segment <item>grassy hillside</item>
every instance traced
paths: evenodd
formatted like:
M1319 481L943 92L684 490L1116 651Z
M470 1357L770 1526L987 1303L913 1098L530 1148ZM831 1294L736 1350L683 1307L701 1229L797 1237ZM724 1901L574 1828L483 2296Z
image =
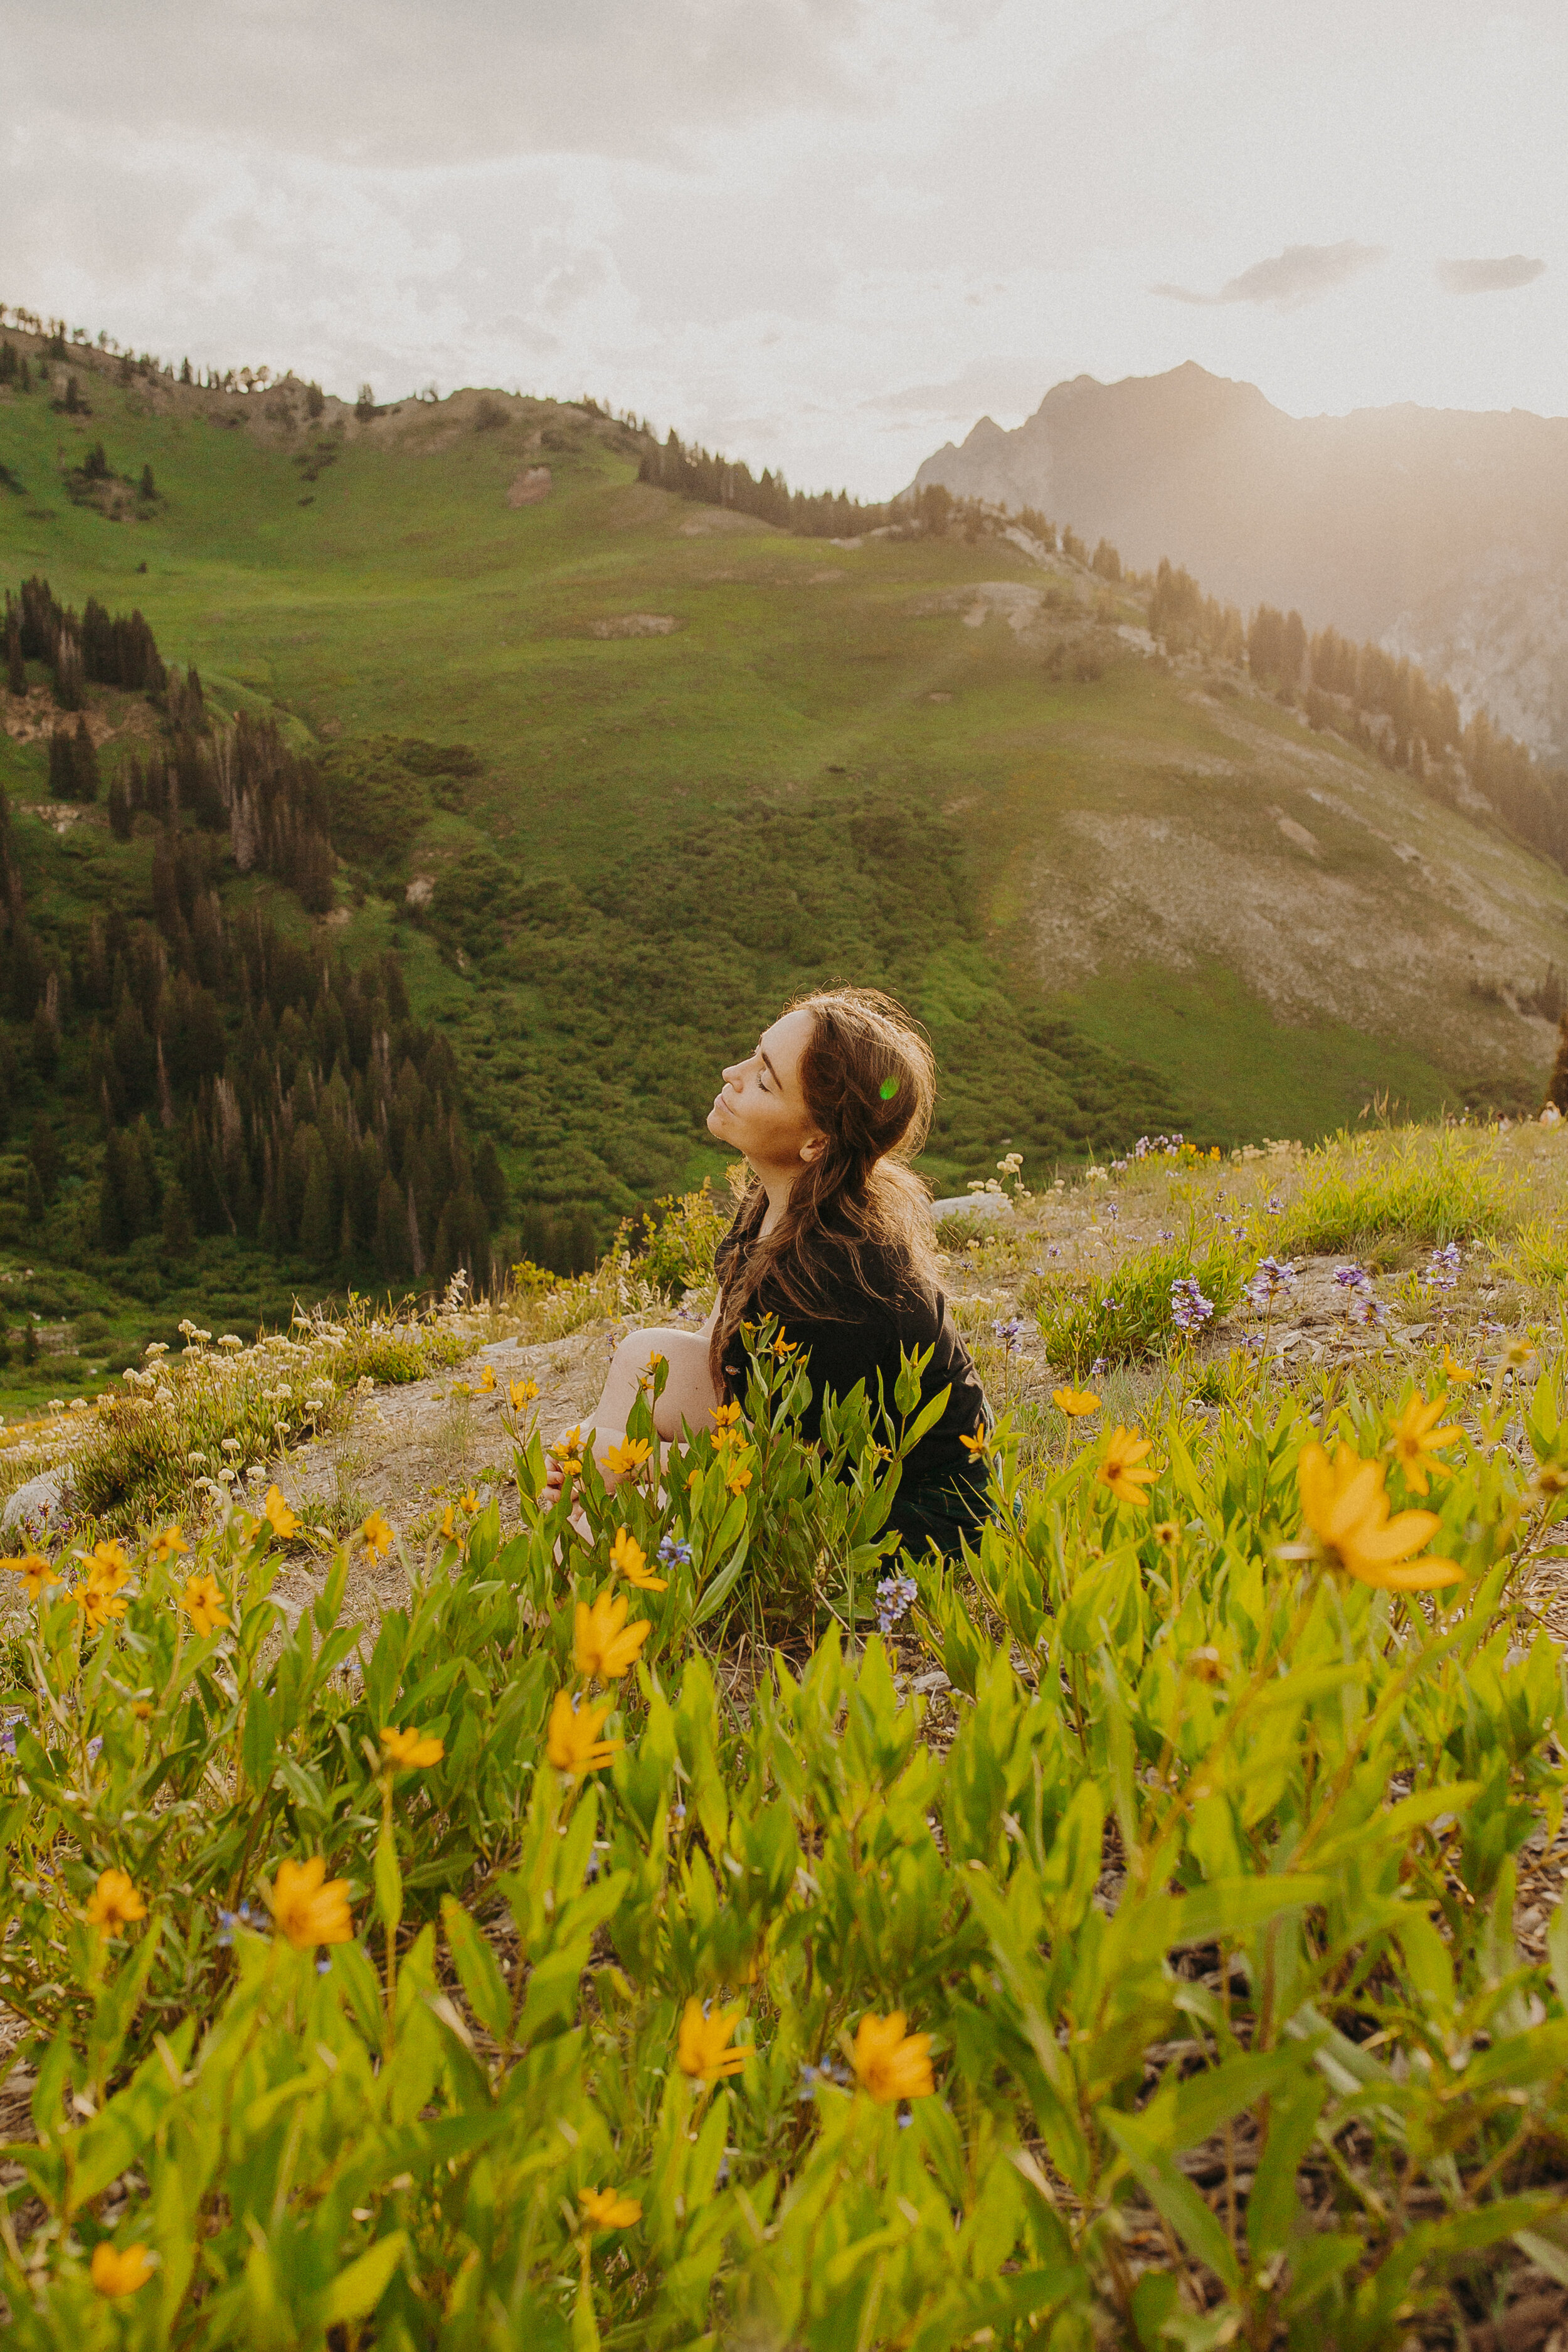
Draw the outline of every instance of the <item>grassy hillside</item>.
M441 1024L456 1049L475 1126L495 1137L517 1202L584 1203L607 1219L718 1167L700 1125L717 1074L790 989L839 974L892 986L930 1023L944 1071L932 1181L956 1188L1013 1145L1033 1169L1177 1123L1210 1140L1331 1129L1384 1094L1415 1112L1536 1089L1551 1030L1529 1012L1562 945L1568 885L1552 870L1227 677L1151 662L1131 639L1138 615L1079 566L995 537L810 541L637 484L638 437L588 410L470 394L360 421L334 402L313 422L296 385L247 400L88 370L71 363L92 414L73 417L40 392L0 396L0 579L44 572L61 598L144 612L168 660L196 663L215 708L275 710L324 770L342 870L321 938L356 957L395 948L418 1013ZM0 764L37 908L146 888L147 841L118 846L92 812L60 840L26 812L47 795L46 743L1 696ZM72 470L100 441L123 492L83 498ZM419 744L468 746L466 772L433 774ZM102 751L106 771L133 738L124 726ZM157 497L132 495L150 466Z

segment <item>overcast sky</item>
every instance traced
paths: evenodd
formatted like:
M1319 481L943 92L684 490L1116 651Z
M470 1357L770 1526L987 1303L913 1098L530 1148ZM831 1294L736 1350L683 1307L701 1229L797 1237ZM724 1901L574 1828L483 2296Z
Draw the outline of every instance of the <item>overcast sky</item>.
M0 42L5 299L199 364L289 366L346 394L489 383L570 396L584 389L814 486L886 495L984 412L1015 425L1064 376L1148 374L1192 358L1302 415L1386 403L1567 410L1568 8L1562 0L52 0L5 9Z

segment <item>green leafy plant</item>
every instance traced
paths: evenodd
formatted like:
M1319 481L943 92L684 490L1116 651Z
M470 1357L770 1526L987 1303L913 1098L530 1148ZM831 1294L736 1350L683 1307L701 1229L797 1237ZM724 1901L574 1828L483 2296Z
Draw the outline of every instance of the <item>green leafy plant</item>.
M611 1490L579 1439L574 1483L552 1501L541 1437L517 1424L518 1528L489 1506L411 1557L409 1601L369 1628L344 1617L348 1550L299 1614L279 1612L273 1576L290 1516L231 1510L191 1542L173 1530L26 1561L27 1631L0 1742L0 1995L26 2025L31 2125L7 2146L0 2267L10 2338L31 2352L128 2342L194 2351L266 2341L679 2347L770 2329L812 2352L1312 2341L1382 2352L1419 2324L1469 2325L1521 2263L1568 2272L1568 1930L1559 1909L1541 1951L1518 1943L1514 1912L1537 1832L1562 1817L1568 1692L1555 1647L1510 1601L1510 1585L1559 1541L1568 1464L1562 1365L1437 1428L1419 1395L1326 1403L1319 1422L1234 1400L1211 1429L1179 1412L1147 1438L1119 1429L1039 1474L1005 1421L993 1438L994 1519L963 1561L909 1563L919 1595L902 1633L860 1639L859 1591L879 1563L902 1456L931 1403L911 1362L881 1421L861 1395L827 1411L820 1452L798 1438L807 1376L760 1330L744 1413L659 1454L653 1437L654 1366ZM795 1540L824 1630L763 1651ZM916 1662L947 1687L940 1738L905 1680ZM375 1513L354 1540L379 1554L395 1538Z
M1232 1234L1218 1230L1201 1243L1196 1234L1131 1254L1111 1276L1031 1276L1020 1288L1021 1301L1036 1309L1050 1360L1079 1377L1099 1362L1108 1367L1131 1363L1170 1349L1181 1336L1173 1307L1173 1286L1194 1280L1216 1315L1222 1315L1239 1299L1254 1254Z
M1509 1207L1508 1193L1494 1157L1481 1139L1446 1127L1410 1134L1364 1136L1326 1146L1307 1160L1303 1181L1275 1229L1274 1245L1279 1255L1328 1255L1386 1256L1402 1249L1435 1246L1498 1230Z

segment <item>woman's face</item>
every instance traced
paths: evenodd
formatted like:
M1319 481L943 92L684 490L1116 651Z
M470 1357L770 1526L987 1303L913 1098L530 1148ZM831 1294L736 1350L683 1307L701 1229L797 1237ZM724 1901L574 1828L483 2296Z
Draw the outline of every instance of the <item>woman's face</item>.
M784 1013L767 1029L748 1058L726 1068L706 1125L717 1139L741 1152L760 1173L768 1170L792 1173L818 1154L825 1139L806 1108L801 1088L798 1065L812 1034L812 1014L803 1007Z

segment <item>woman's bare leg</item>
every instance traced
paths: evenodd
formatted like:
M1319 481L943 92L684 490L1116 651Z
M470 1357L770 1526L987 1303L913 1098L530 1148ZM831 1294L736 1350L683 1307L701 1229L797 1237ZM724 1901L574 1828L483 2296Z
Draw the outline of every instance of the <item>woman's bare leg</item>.
M679 1439L685 1426L696 1433L710 1427L713 1410L721 1401L709 1370L707 1335L668 1328L650 1328L632 1332L616 1348L591 1424L595 1433L595 1453L606 1486L612 1489L618 1481L604 1464L606 1449L621 1443L642 1381L649 1376L651 1356L663 1355L668 1369L664 1386L654 1404L654 1427L661 1441ZM552 1498L562 1484L560 1465L552 1460L547 1475L547 1489Z

